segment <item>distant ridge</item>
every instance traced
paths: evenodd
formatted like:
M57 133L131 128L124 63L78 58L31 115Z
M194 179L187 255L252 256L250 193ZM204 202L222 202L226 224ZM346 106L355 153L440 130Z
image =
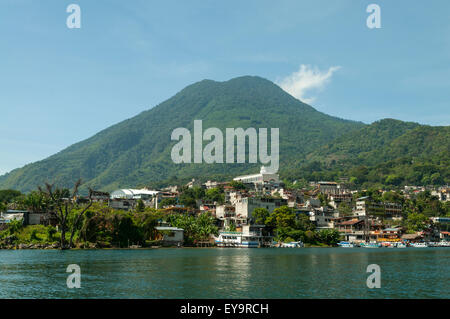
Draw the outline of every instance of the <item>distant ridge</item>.
M319 112L312 107L296 99L268 80L254 76L244 76L221 82L205 80L190 85L166 101L145 112L112 126L85 140L75 144L56 154L38 162L27 165L0 177L0 188L12 188L27 192L46 181L50 181L68 187L80 176L86 184L100 189L111 190L120 187L131 187L170 179L174 181L197 177L224 177L256 170L259 165L241 164L222 164L200 165L189 164L177 165L171 162L170 153L171 148L175 143L170 140L172 130L178 127L185 127L191 130L195 119L203 119L204 128L217 127L223 130L227 127L280 128L280 156L281 166L292 160L303 157L317 147L343 134L362 127L362 123L340 119Z
M296 99L268 80L254 76L244 76L221 82L204 80L188 86L169 99L149 110L112 126L85 140L75 144L48 158L25 166L0 177L0 189L10 188L25 191L32 190L46 181L69 188L79 177L84 181L84 185L107 191L122 187L154 186L183 183L192 178L203 179L229 179L234 176L259 170L259 164L175 164L171 161L170 152L175 142L170 139L171 133L175 128L184 127L192 131L194 119L203 119L203 128L216 127L224 131L228 127L280 128L280 175L288 179L336 179L341 175L350 177L359 174L361 184L368 181L366 171L361 178L361 165L366 170L374 170L385 165L390 165L377 173L384 182L388 175L411 174L400 178L401 181L421 181L439 172L438 182L450 182L448 169L449 147L449 127L431 127L389 119L378 121L370 125L329 116ZM429 171L414 175L407 167L412 167L411 161L428 165Z

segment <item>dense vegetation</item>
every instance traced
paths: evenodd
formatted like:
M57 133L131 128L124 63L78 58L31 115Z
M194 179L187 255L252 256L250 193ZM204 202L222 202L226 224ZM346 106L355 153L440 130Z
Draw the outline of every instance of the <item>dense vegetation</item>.
M274 234L276 240L284 242L302 241L303 243L311 245L326 245L335 246L340 240L340 235L338 231L333 229L321 230L317 230L314 224L310 220L308 215L304 214L296 214L294 209L287 206L281 206L270 213L264 208L256 208L252 215L256 223L262 225L266 225L265 232Z
M0 177L0 187L29 191L46 181L68 187L81 177L86 183L81 187L85 192L88 187L109 191L114 189L145 186L158 187L170 184L182 184L194 177L204 182L208 179L227 180L237 175L258 171L260 164L174 164L171 160L171 148L176 142L169 139L174 128L185 127L193 133L193 120L203 119L203 128L216 127L225 132L225 128L280 128L280 175L291 182L300 181L337 180L341 177L350 178L352 184L358 187L385 186L394 188L405 184L436 185L450 184L450 128L425 126L389 119L379 121L369 125L340 119L326 115L292 97L270 81L257 77L246 76L223 82L205 80L189 86L168 100L151 109L111 127L44 160L31 164Z
M129 212L118 210L97 203L92 205L82 217L81 222L73 227L78 213L82 206L76 207L70 212L66 228L73 231L74 247L127 247L131 245L151 246L159 243L158 233L155 228L161 222L169 222L173 225L185 229L185 245L193 245L200 240L207 240L211 234L217 234L218 230L213 217L206 213L195 216L191 214L182 214L147 208L142 211L134 210ZM0 246L10 244L14 245L21 244L53 244L60 247L61 231L52 226L35 225L23 227L21 221L12 221L8 228L0 232ZM71 237L71 231L66 234Z
M299 164L297 168L292 168L289 175L291 179L319 181L324 180L338 181L342 176L349 179L351 186L359 188L375 187L382 188L397 188L404 185L450 185L450 127L433 127L387 119L374 123L359 130L343 135L331 143L323 146L309 154L306 159Z
M170 198L160 205L161 209L146 208L140 200L134 210L128 212L111 208L99 203L90 204L82 202L69 206L67 221L64 227L66 234L62 234L62 224L58 223L58 229L51 226L38 225L23 227L21 221L12 221L7 229L0 231L0 246L24 244L62 246L62 235L73 239L74 247L125 247L135 244L146 246L158 244L158 233L154 227L164 222L184 230L185 245L194 245L199 242L207 241L211 235L218 235L217 221L208 213L194 214L198 209L198 201L222 201L224 195L222 187L205 190L200 187L183 188L179 198ZM253 224L265 225L264 234L274 234L275 240L284 242L301 241L308 245L334 245L341 239L337 230L317 230L306 214L297 214L294 209L283 206L275 209L271 214L266 208L257 208L252 212ZM373 187L354 194L354 199L363 196L370 196L374 201L393 202L401 204L404 212L402 221L385 221L386 226L403 226L408 233L425 230L431 227L430 217L441 216L450 217L450 202L441 202L428 191L422 192L408 197L397 191L381 192ZM54 211L55 205L44 190L36 191L25 194L15 191L0 191L1 204L19 209L25 209L36 212ZM181 212L162 207L182 203L187 209ZM354 202L347 207L339 206L340 214L350 213ZM61 197L68 197L71 191L67 189L60 189ZM327 198L319 195L322 205L327 205ZM246 187L240 183L231 183L238 188Z
M450 217L450 201L442 202L436 197L431 195L430 191L426 190L417 194L413 194L408 197L401 193L393 191L386 192L382 195L377 189L371 189L354 194L354 199L355 199L361 196L370 196L375 201L382 202L389 202L401 204L403 209L403 219L401 222L393 221L385 221L385 224L391 223L396 226L402 226L407 233L413 233L427 229L431 226L430 217ZM448 230L448 225L436 225L443 230Z

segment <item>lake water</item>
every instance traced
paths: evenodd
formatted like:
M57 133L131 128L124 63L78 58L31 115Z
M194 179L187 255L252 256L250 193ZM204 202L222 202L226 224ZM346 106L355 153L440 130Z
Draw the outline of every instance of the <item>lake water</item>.
M288 248L282 249L184 248L160 249L143 250L76 250L68 251L46 250L0 250L0 298L450 298L450 248L365 249L361 248ZM81 289L68 289L66 283L67 276L66 269L69 264L78 264L81 268ZM381 268L381 289L369 289L366 284L367 276L366 269L369 264L378 264Z

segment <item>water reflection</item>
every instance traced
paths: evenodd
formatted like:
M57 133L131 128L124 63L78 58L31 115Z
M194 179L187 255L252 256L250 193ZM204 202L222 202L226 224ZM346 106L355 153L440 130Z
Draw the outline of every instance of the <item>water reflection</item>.
M179 249L72 251L0 251L0 298L7 298L449 298L448 285L450 277L450 248L414 249L322 249L206 249ZM80 265L82 272L82 288L69 290L66 286L66 266L73 263ZM369 289L366 285L366 267L372 263L380 265L382 272L382 289Z

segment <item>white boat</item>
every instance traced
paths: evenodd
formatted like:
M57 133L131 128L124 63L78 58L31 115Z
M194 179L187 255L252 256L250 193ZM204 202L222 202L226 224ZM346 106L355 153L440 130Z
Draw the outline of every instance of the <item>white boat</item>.
M439 247L450 247L450 242L448 241L440 241L439 243Z
M403 243L397 243L396 246L396 248L407 248L407 246Z
M423 243L413 243L409 244L412 246L410 247L421 248L426 248L428 247L427 243L421 242Z
M281 243L281 247L284 248L299 248L304 247L304 246L303 242L299 241L297 242Z
M380 244L376 243L361 243L360 246L364 248L379 248L380 246Z
M341 242L337 244L339 245L338 246L345 248L352 248L356 246L353 243L349 242Z
M227 231L223 232L220 232L218 237L215 238L215 242L218 247L228 247L249 248L256 248L261 247L262 236L258 236L251 234L244 234L241 232L236 232Z

